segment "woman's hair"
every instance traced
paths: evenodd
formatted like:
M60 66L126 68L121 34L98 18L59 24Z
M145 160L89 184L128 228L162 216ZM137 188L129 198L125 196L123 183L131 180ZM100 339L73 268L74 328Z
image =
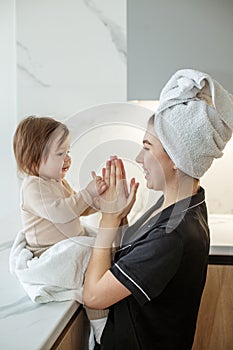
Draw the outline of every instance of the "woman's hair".
M155 115L154 113L149 119L148 121L148 125L154 125L154 121Z
M152 126L154 129L154 125L155 115L154 113L148 120L148 126ZM162 146L165 153L167 153L167 152L163 146Z
M63 133L59 141L59 145L61 145L69 135L69 131L66 125L50 117L43 117L29 116L21 121L18 126L15 132L13 140L13 147L18 169L20 173L21 172L30 175L39 176L39 166L42 159L47 160L49 153L49 149L52 142L57 135L58 137L58 133Z

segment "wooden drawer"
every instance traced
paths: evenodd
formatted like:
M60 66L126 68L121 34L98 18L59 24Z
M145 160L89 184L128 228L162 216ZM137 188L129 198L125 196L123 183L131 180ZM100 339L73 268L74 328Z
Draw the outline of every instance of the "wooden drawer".
M86 314L82 307L79 307L57 340L51 349L52 350L88 350L89 330L89 322L86 316Z
M196 333L192 350L231 350L233 347L233 265L209 265L208 268L206 284L203 294L198 317Z

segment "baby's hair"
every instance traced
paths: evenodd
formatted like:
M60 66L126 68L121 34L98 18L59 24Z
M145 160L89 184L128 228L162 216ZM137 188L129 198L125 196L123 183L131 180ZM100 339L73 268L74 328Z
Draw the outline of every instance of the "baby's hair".
M52 142L59 132L63 134L62 135L59 141L59 146L65 141L69 134L69 131L66 125L50 117L43 117L29 116L21 121L18 126L15 132L13 140L13 147L18 169L19 172L24 173L28 175L39 176L39 166L42 158L47 160L49 153L49 148Z

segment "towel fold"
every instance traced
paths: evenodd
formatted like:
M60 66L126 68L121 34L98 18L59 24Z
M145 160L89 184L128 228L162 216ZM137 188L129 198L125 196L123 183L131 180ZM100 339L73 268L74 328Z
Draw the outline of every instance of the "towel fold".
M184 69L176 72L170 79L164 87L160 95L160 102L157 110L155 114L155 130L164 148L177 167L185 173L195 178L200 178L208 169L211 165L214 159L223 156L222 150L231 137L233 128L233 96L228 92L216 81L207 74L191 69Z
M52 301L56 301L75 300L82 304L82 298L84 274L86 270L95 238L86 236L80 236L67 239L57 243L47 250L38 258L34 256L29 250L25 248L26 242L24 233L21 230L17 235L11 249L9 261L10 272L17 276L24 289L34 303L46 303Z

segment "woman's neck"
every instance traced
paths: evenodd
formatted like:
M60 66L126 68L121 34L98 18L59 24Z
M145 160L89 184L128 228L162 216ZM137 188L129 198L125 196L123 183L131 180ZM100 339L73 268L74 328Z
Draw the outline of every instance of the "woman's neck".
M181 200L189 197L196 194L199 190L200 186L199 180L190 177L182 173L179 176L179 181L174 182L174 184L166 187L165 191L163 192L164 196L164 200L161 206L153 212L150 216L146 221L146 222L163 210Z
M163 209L181 200L189 197L196 194L199 190L200 186L199 180L193 178L182 173L178 176L178 181L174 184L165 189L164 194L164 199L163 206L162 204Z

